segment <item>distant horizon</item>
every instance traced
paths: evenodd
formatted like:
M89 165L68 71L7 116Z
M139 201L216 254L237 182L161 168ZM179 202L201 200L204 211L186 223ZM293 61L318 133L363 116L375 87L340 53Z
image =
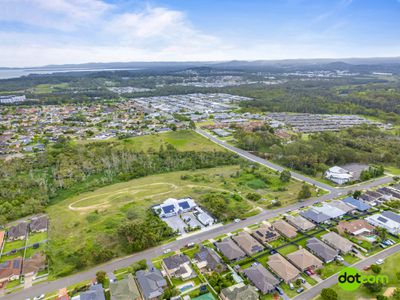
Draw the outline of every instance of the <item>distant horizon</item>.
M400 55L400 17L400 0L318 0L254 0L250 1L238 0L186 0L59 0L55 1L39 0L3 0L0 15L0 66L14 68L87 63L93 61L101 63L110 62L146 62L260 60L273 60L325 58L342 59L352 57L396 57Z
M288 61L299 62L303 61L305 62L309 61L334 62L343 62L351 64L347 61L356 60L399 60L400 64L400 55L396 56L356 57L341 57L333 58L335 57L297 58L267 59L241 59L219 60L179 60L137 61L134 60L130 61L91 61L79 63L71 63L55 64L23 66L19 67L5 66L0 66L0 69L43 69L48 68L67 67L80 69L86 65L122 64L169 64L167 63L176 64L216 64L220 63L241 62L255 63L258 62L272 62L270 63L279 62L284 62ZM125 67L121 67L122 69Z

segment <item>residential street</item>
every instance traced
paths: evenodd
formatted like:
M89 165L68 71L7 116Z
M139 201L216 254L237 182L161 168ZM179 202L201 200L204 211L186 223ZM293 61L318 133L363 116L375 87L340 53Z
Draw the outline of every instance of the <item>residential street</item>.
M230 223L212 230L206 231L162 245L122 258L114 260L85 271L63 278L49 282L40 283L29 288L6 296L6 300L18 300L30 298L66 287L94 277L97 271L102 270L109 272L128 266L139 260L146 259L150 260L155 257L162 255L165 249L178 250L191 242L198 243L216 236L230 232L276 216L289 210L299 209L300 207L310 205L316 202L332 199L345 194L350 190L369 188L390 182L392 177L384 177L362 184L357 185L357 187L336 188L312 179L292 171L292 176L297 179L306 181L330 192L329 194L324 195L273 210L264 210L259 214L236 223ZM277 165L253 155L248 152L226 144L202 131L198 130L196 131L224 147L240 155L245 158L259 163L273 169L282 170L283 168ZM317 295L322 288L330 286L335 283L336 277L324 281L295 299L311 299L313 295ZM400 245L396 245L395 247L389 248L374 256L358 263L356 266L362 267L369 264L379 258L385 257L400 250Z

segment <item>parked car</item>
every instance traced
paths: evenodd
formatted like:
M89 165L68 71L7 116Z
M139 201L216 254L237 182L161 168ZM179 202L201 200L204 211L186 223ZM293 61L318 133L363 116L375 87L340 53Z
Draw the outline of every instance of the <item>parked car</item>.
M306 282L306 280L304 278L300 277L299 278L302 284L305 284Z
M284 294L283 290L279 287L276 287L276 289L280 295L283 295Z
M173 250L170 249L166 249L162 252L165 254L167 254L171 252Z
M289 285L289 287L292 291L294 289L294 285L290 282Z
M387 245L386 245L382 243L379 244L381 248L387 248Z
M380 265L384 263L384 260L382 259L378 259L376 262L377 265Z
M297 289L297 293L300 293L304 291L304 289L305 288L301 287Z
M38 249L40 245L39 243L34 243L32 246L33 249Z
M310 271L309 270L305 270L305 273L309 276L311 276L312 275Z
M195 243L193 242L189 243L185 246L188 248L191 248L195 246Z
M337 255L335 259L338 261L344 261L344 258L342 256L338 255Z
M397 243L393 240L391 239L387 239L394 244L395 244Z
M352 247L351 252L352 252L356 254L360 253L355 249L353 248Z
M40 294L42 295L33 298L33 300L40 300L45 298L45 295L44 294Z
M274 249L270 250L270 254L274 254L279 253L275 250Z

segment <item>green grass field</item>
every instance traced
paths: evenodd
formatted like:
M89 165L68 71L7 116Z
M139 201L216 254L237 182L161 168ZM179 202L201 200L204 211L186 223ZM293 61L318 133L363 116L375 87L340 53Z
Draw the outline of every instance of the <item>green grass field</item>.
M173 131L169 132L130 138L122 140L123 143L129 145L134 149L138 151L146 151L150 149L158 150L161 145L171 144L176 148L181 151L228 151L223 148L212 142L200 135L193 131L187 130L183 130L179 131Z
M50 218L49 245L49 254L52 260L52 269L57 273L66 268L65 262L56 259L60 252L65 255L72 254L84 245L91 245L95 241L99 241L103 244L113 248L118 255L126 255L124 251L115 240L116 230L120 223L126 220L128 212L132 219L142 219L150 207L161 202L170 197L178 198L187 196L191 196L201 204L200 197L208 192L221 192L236 193L242 196L244 202L249 204L251 214L257 213L257 206L263 206L263 203L246 200L246 194L256 191L263 196L267 195L275 199L279 198L284 205L297 201L296 196L301 187L301 183L296 181L284 184L286 190L278 191L276 179L279 175L266 169L262 169L269 177L271 183L256 189L249 183L255 178L248 176L235 176L242 169L238 166L227 166L193 171L184 171L150 176L112 185L75 196L51 205L47 210ZM292 197L286 192L292 191Z
M65 89L68 87L68 83L61 83L59 84L40 84L36 86L32 89L32 92L36 94L46 94L51 93L59 89L60 90Z

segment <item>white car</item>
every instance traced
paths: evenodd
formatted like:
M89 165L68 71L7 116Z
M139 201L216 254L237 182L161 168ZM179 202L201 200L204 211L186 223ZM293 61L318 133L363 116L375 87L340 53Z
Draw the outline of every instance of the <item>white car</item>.
M170 249L166 249L162 252L165 254L167 254L171 252L173 250Z
M235 224L236 223L238 223L242 220L240 219L234 219Z
M382 259L378 259L376 262L377 265L380 265L384 263L384 260Z
M40 300L45 298L45 295L44 294L40 294L42 295L33 298L33 300Z
M344 258L342 256L338 255L336 257L337 262L338 261L344 261Z

